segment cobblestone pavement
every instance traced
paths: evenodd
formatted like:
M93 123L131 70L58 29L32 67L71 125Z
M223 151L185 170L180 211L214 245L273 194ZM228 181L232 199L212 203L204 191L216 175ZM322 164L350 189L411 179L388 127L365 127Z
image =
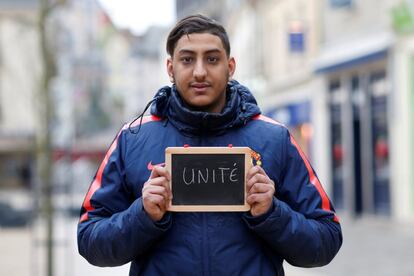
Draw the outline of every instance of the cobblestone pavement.
M342 223L344 242L340 251L333 261L325 267L308 269L298 268L285 264L286 276L365 276L369 275L382 276L414 276L414 224L394 222L388 219L366 217L359 219L353 219L342 217ZM0 229L0 275L27 276L42 276L46 274L42 271L45 253L41 240L40 230L35 227L31 230L23 228L17 229ZM89 264L77 254L76 239L76 220L57 220L56 234L57 238L55 252L55 276L85 276L128 275L129 265L115 268L98 268Z

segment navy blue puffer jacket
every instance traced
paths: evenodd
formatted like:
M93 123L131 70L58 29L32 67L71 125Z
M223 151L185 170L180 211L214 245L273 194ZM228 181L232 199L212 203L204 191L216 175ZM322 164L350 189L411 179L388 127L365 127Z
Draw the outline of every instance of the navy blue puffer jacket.
M120 131L110 147L96 174L83 203L78 230L78 246L80 254L92 264L99 266L116 266L131 262L130 275L284 275L282 264L284 259L293 265L305 267L321 266L329 263L337 253L342 243L341 229L333 207L310 164L287 129L273 120L261 115L254 98L247 88L234 81L228 84L226 105L221 114L190 111L183 103L174 86L161 88L155 97L150 116L145 116L140 126L139 121L129 129L128 124ZM261 217L253 217L247 212L219 212L167 213L160 222L154 223L144 211L141 196L142 187L149 177L151 166L165 162L165 147L188 145L192 147L227 146L248 146L261 156L262 166L277 187L271 209Z

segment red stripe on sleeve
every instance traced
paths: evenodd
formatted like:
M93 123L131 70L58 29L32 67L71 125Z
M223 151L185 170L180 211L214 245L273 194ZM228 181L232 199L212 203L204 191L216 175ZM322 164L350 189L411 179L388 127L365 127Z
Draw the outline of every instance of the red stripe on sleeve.
M85 213L81 215L80 222L82 222L88 220L88 214L86 211Z
M332 211L331 208L328 196L326 194L319 180L316 176L307 158L301 149L292 135L290 135L291 141L298 151L301 157L304 162L309 174L310 182L314 185L321 197L322 201L322 209L328 211ZM334 215L334 220L335 222L339 222L339 220L335 213Z
M103 172L113 151L116 149L119 136L123 130L128 129L129 124L126 124L121 130L118 134L116 138L111 145L98 169L96 176L90 187L86 196L83 203L83 207L86 211L80 218L80 222L86 221L88 218L88 212L89 212L95 209L91 204L91 199L94 193L101 187L102 183L102 178ZM152 115L148 116L143 116L142 124L153 121L160 121L162 118ZM140 123L138 122L133 123L132 127Z
M276 125L280 125L282 126L284 125L266 116L259 114L255 116L251 119L254 120L259 120L271 123Z
M112 143L105 156L98 169L96 176L91 185L85 198L83 203L83 207L86 211L85 213L81 215L80 222L82 222L88 219L88 212L89 212L95 209L94 208L91 204L91 199L93 195L101 186L102 182L102 178L103 172L106 166L111 155L116 148L117 146L118 139L123 130L127 129L127 125L125 125L119 132L116 137L114 141Z
M83 208L87 211L80 217L80 222L82 222L88 219L88 212L89 212L95 209L94 208L91 204L91 199L93 195L101 186L102 182L102 178L103 172L113 151L116 149L119 136L124 129L126 127L124 127L118 134L116 138L111 145L104 158L100 165L95 178L91 185L85 198L83 204Z
M154 115L146 115L148 116L144 116L142 119L142 124L144 124L148 122L154 121L158 121L162 120L162 118ZM131 126L132 127L138 126L141 122L140 118L139 120L138 118Z
M316 188L321 197L322 201L322 209L328 211L332 211L331 208L329 200L319 180L316 176L308 160L303 152L292 135L290 135L292 143L297 149L300 155L303 160L308 171L310 180L311 182ZM251 119L255 120L259 120L267 122L285 127L284 125L270 118L260 114L255 116ZM339 223L339 218L338 218L335 213L334 216L333 220L338 223Z

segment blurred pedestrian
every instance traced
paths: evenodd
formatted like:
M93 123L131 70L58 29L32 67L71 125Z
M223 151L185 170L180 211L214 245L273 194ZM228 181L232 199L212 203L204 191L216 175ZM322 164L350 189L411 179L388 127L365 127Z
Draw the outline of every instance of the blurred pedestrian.
M312 167L286 127L262 115L250 90L232 79L236 66L235 59L230 56L230 46L227 34L223 26L211 19L200 15L193 15L180 20L171 31L167 39L167 69L172 85L161 88L147 107L151 106L151 115L145 116L145 111L133 122L124 126L114 140L96 174L83 203L78 229L78 245L80 254L92 264L99 266L117 266L131 262L130 275L284 275L282 264L284 260L295 266L310 267L326 265L334 258L342 243L341 228L333 207ZM165 148L172 146L227 146L227 145L251 147L256 164L247 173L247 201L252 208L247 212L170 212L166 209L172 197L169 183L171 176L164 166Z

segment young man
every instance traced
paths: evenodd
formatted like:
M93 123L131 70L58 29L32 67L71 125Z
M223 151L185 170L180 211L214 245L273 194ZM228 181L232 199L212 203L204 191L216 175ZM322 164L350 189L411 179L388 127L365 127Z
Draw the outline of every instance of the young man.
M235 60L231 57L228 37L223 27L214 21L201 15L196 15L182 19L170 32L167 42L167 70L173 85L159 90L153 100L150 116L145 116L132 125L127 125L121 130L112 144L99 168L83 203L78 230L78 245L80 254L92 264L100 266L116 266L131 262L130 275L284 275L282 264L284 260L295 266L310 267L326 265L334 258L342 243L341 228L332 206L309 162L285 127L270 119L262 116L254 98L247 88L234 81L230 81L235 71ZM172 196L169 186L170 174L161 164L165 161L165 148L172 146L210 147L230 145L249 147L256 153L254 157L260 165L253 166L247 173L247 201L251 206L250 212L167 212L166 208Z

